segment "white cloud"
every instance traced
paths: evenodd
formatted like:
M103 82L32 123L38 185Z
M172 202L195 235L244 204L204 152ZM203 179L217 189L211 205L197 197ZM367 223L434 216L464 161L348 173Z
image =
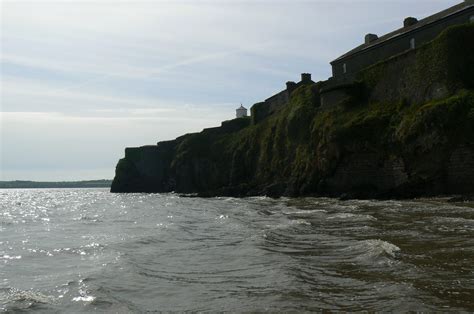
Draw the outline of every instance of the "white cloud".
M71 116L60 113L30 112L6 112L0 113L0 117L2 133L0 139L0 180L27 179L22 175L28 170L32 173L46 169L63 169L64 175L70 170L69 179L86 179L78 175L77 168L83 172L92 169L107 169L112 174L116 163L123 155L124 148L128 146L138 146L154 144L158 141L172 139L185 133L196 132L206 127L218 125L218 114L208 116L199 114L195 116L193 110L177 110L173 112L159 112L143 110L138 110L132 114L118 117L76 116ZM14 176L16 168L18 176Z
M100 118L108 118L140 119L144 120L151 119L157 119L175 121L187 121L192 120L232 118L234 104L208 104L194 105L187 103L173 103L152 98L122 97L101 93L94 93L90 90L86 92L61 89L57 89L53 86L35 81L20 79L4 80L2 102L4 106L5 115L20 113L25 114L41 115L42 113L51 118L82 117L89 119ZM52 109L55 102L64 105ZM24 102L33 102L28 106L23 106ZM220 119L209 122L219 123ZM56 111L59 107L63 111ZM46 110L42 108L51 108Z

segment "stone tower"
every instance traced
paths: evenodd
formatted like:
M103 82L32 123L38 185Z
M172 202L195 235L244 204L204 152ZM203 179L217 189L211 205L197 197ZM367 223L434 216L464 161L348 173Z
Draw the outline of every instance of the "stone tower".
M247 115L247 110L246 108L242 106L242 103L240 107L236 109L236 118L246 117Z

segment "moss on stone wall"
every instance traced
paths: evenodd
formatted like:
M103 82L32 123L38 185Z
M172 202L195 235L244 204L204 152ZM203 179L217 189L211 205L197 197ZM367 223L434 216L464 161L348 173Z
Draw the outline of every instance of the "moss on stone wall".
M233 133L211 134L203 133L188 135L178 141L166 180L176 183L169 188L178 192L197 193L204 195L305 195L311 193L333 194L365 191L369 194L361 196L375 196L386 192L375 185L370 189L331 182L331 189L327 191L325 182L333 177L340 167L343 159L348 172L347 157L370 153L382 164L393 163L399 167L400 162L407 165L403 176L409 178L410 190L417 191L430 180L443 182L443 163L457 147L473 145L474 141L474 90L464 90L449 98L418 105L373 103L366 105L348 107L342 104L330 110L320 111L314 102L312 86L303 86L296 91L289 104L280 111L257 124L252 125ZM133 163L121 160L117 168L117 181L124 177L120 172L127 172L129 182L140 182L129 178L134 176ZM391 178L381 186L391 186ZM427 188L421 194L434 192ZM397 186L393 186L393 193L397 192Z
M454 187L450 167L466 174L463 182L470 182L471 186L462 186L465 191L474 191L474 169L466 168L461 164L447 167L455 151L463 151L462 156L474 157L474 91L472 87L472 52L454 52L455 42L472 38L473 26L463 26L449 29L440 38L417 51L417 69L407 79L408 89L423 90L431 86L426 82L449 84L450 94L436 101L410 101L401 95L395 102L392 98L383 99L365 98L356 93L346 102L327 110L319 109L319 94L315 84L302 86L292 93L289 104L264 119L258 119L260 110L264 110L263 103L252 107L253 124L242 120L242 126L227 132L222 129L187 135L168 143L169 151L166 171L161 171L160 178L154 178L156 192L174 191L204 195L268 195L272 196L287 195L295 196L312 194L335 195L355 192L358 197L430 195L452 191ZM151 187L150 179L141 177L134 158L119 161L115 181L116 191L135 191ZM359 88L373 92L383 80L389 65L384 62L369 69L360 76ZM432 52L433 65L428 63ZM420 75L426 69L426 78Z
M252 124L256 124L263 120L265 117L269 116L269 109L268 105L264 102L260 102L253 105L250 110L251 112L251 118Z
M400 101L404 99L412 103L422 103L435 98L442 98L454 93L458 90L464 88L473 88L474 84L474 37L474 25L466 24L449 28L442 33L434 40L414 50L396 56L367 68L358 74L358 81L364 84L366 90L360 90L361 93L368 92L369 100L389 100L393 102Z

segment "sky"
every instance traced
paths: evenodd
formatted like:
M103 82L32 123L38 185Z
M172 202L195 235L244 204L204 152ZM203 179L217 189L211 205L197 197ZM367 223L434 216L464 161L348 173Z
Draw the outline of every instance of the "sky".
M285 88L285 81L298 81L302 72L312 73L313 81L326 80L331 74L329 62L362 43L365 33L382 35L400 27L407 16L422 18L462 1L446 0L313 0L185 0L121 1L117 0L45 1L0 0L0 180L39 180L44 181L102 179L113 179L116 162L123 157L125 147L149 145L185 134L220 125L221 121L232 119L241 103L248 108Z

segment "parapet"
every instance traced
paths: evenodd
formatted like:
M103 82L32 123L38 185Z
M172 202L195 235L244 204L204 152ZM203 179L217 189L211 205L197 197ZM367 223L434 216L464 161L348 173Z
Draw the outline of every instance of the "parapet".
M129 160L136 161L141 159L143 153L149 153L157 150L158 146L156 145L145 145L147 146L135 147L129 147L125 148L125 158Z

